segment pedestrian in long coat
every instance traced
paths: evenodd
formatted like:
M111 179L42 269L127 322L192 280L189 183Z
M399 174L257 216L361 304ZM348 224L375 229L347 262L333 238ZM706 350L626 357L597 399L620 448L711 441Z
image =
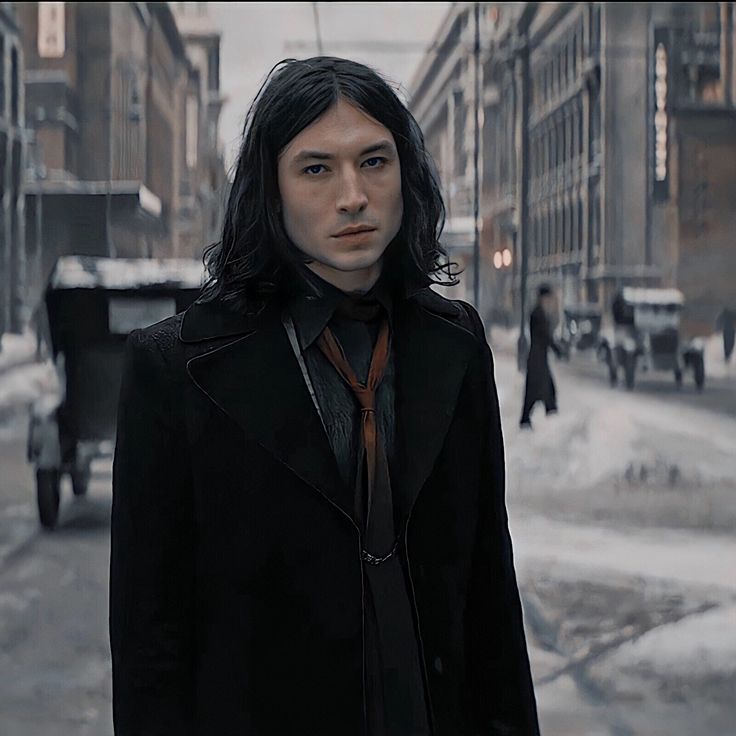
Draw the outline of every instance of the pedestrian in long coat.
M554 294L550 286L544 284L539 287L537 302L530 316L530 348L527 360L527 368L524 399L520 424L522 428L531 428L531 412L537 402L543 402L547 414L555 413L558 409L555 383L548 362L548 353L551 348L559 358L561 353L553 337L549 315L554 299Z
M320 57L283 63L273 72L249 113L220 241L206 254L210 277L199 300L185 312L130 335L127 345L114 464L110 609L114 720L116 736L437 736L538 735L537 718L505 506L503 442L492 357L476 309L463 302L447 300L430 288L442 270L454 281L437 238L443 201L420 130L391 88L371 69L347 60Z
M716 327L722 331L724 357L724 363L729 363L734 347L736 331L735 327L736 323L736 310L725 307L717 318Z

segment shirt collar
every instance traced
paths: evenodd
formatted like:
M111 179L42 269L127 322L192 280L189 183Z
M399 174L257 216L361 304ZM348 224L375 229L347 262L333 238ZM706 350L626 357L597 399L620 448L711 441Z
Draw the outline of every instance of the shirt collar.
M353 296L323 279L306 267L302 268L303 281L289 300L288 307L300 337L302 348L306 349L314 342L330 321L339 303L347 297ZM393 309L393 302L387 278L382 273L376 283L364 296L370 298L374 298L383 306L391 320Z

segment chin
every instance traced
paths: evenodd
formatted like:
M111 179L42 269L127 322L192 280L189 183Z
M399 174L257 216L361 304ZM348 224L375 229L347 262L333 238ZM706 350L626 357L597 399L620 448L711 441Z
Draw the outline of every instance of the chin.
M322 265L337 270L348 272L364 270L374 267L381 259L384 253L384 250L377 251L373 249L369 251L357 251L350 253L344 253L336 254L329 258L321 261Z

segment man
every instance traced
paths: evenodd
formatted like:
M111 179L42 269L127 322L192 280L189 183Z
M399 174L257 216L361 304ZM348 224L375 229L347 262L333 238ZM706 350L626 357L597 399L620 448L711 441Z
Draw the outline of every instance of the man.
M547 415L557 413L556 388L548 362L548 350L552 349L559 359L561 353L552 335L549 316L552 312L554 303L554 293L549 285L543 284L538 288L537 302L530 316L530 348L528 358L524 400L520 425L522 429L531 429L531 412L538 400L544 403Z
M200 300L182 314L130 335L120 401L114 473L110 614L115 728L118 736L204 734L262 736L441 736L539 733L505 508L503 447L492 359L474 308L444 299L429 288L445 254L436 239L444 208L418 125L388 85L370 69L346 60L321 57L283 63L262 89L249 113L220 241L206 254L210 277Z
M716 325L716 329L720 329L722 333L724 357L724 362L729 363L734 347L736 331L736 311L725 306L717 318Z

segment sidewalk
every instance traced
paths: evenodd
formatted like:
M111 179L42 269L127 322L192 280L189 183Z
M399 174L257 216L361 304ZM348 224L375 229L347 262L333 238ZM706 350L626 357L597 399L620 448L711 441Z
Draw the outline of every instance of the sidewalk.
M511 511L511 528L517 568L523 572L542 566L551 573L577 580L608 579L613 575L625 578L638 578L675 583L682 587L718 587L736 597L736 537L731 535L664 529L627 529L623 531L579 523L571 524L539 516L525 515Z

